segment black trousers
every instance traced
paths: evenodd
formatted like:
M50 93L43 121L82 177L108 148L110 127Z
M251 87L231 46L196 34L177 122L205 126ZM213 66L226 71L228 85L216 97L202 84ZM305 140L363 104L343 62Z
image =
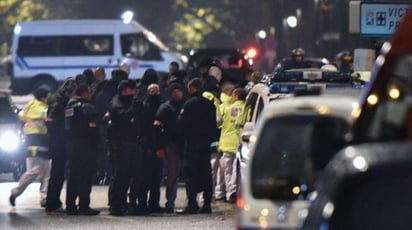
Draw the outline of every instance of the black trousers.
M117 141L111 141L111 157L113 172L112 179L110 184L109 193L109 204L112 210L121 210L127 208L127 196L129 188L131 185L132 179L137 180L133 172L139 168L138 164L139 160L139 154L136 141L130 141L121 140ZM136 187L134 192L130 195L131 203L133 198L136 203L138 189Z
M76 198L79 198L79 208L80 210L89 208L90 202L90 195L92 186L92 182L93 172L95 167L96 149L96 144L88 142L86 137L80 137L68 139L66 143L68 159L68 179L67 184L66 207L68 210L72 210L76 209Z
M185 156L186 180L186 192L188 200L188 207L199 207L196 199L198 193L203 192L204 205L210 205L212 198L212 179L210 159L210 155L211 155L209 147L199 148L199 146L195 146L188 144Z
M52 161L51 162L51 167L50 178L48 186L47 196L46 203L46 210L53 210L61 207L62 203L60 200L60 196L63 185L65 179L66 165L66 149L64 136L62 134L52 132L49 128L49 152L51 156Z
M99 138L99 144L97 150L97 156L96 173L93 180L93 184L100 185L108 185L109 181L112 176L112 169L110 160L108 152L109 152L107 145L107 127L103 124L100 126L98 126Z
M147 207L152 208L159 206L160 196L160 187L162 178L163 164L163 159L156 156L154 152L152 153L147 153L142 155L142 161L141 165L142 165L139 175L141 177L141 181L140 188L138 194L138 198L139 206ZM148 198L148 193L150 192L149 201Z

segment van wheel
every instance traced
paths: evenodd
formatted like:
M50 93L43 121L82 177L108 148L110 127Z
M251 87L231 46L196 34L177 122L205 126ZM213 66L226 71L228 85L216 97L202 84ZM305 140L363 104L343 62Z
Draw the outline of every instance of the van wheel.
M55 80L50 78L40 78L36 80L35 81L33 85L32 90L33 92L38 89L40 88L44 88L50 90L48 91L54 92L57 88L57 84Z

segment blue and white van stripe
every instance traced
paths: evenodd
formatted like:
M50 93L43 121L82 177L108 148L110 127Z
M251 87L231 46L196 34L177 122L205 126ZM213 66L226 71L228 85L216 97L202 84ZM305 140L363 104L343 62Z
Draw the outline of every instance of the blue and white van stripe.
M20 57L16 57L16 63L18 67L22 70L30 70L49 69L54 69L52 70L59 69L88 69L88 68L92 69L96 67L97 66L107 69L115 68L117 66L109 65L92 65L94 66L88 65L63 65L43 66L31 66L27 63L25 59ZM154 64L141 64L137 67L142 68L154 68Z

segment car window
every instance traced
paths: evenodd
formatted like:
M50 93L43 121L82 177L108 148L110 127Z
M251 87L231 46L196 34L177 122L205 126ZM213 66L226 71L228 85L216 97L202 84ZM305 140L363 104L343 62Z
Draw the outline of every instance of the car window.
M253 116L256 106L257 100L259 96L257 93L253 92L251 92L248 96L245 103L245 108L244 113L245 121L247 122L251 122L253 118Z
M258 105L257 109L256 118L258 118L260 114L263 110L264 106L264 102L262 97L259 97L258 101Z
M252 181L252 193L255 198L278 200L302 200L306 199L308 194L314 190L314 182L319 172L340 148L344 146L344 135L348 130L348 126L347 122L340 118L322 116L320 115L289 115L272 118L263 125L258 137L253 156L251 169ZM325 148L321 148L324 143Z
M408 140L412 140L412 56L407 55L397 58L395 62L394 62L392 71L386 74L385 79L385 83L381 83L381 88L376 89L369 94L366 101L367 105L371 107L375 106L373 110L369 111L371 117L369 126L366 127L366 139L370 141Z

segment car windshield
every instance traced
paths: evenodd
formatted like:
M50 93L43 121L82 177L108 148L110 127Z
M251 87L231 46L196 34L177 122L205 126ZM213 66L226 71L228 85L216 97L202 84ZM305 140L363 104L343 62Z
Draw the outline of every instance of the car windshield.
M344 134L348 130L348 126L347 122L340 118L317 115L288 115L274 118L268 121L259 135L252 162L252 193L257 198L277 200L305 200L310 193L314 190L314 182L318 172L324 168L326 164L332 157L336 151L343 147Z

